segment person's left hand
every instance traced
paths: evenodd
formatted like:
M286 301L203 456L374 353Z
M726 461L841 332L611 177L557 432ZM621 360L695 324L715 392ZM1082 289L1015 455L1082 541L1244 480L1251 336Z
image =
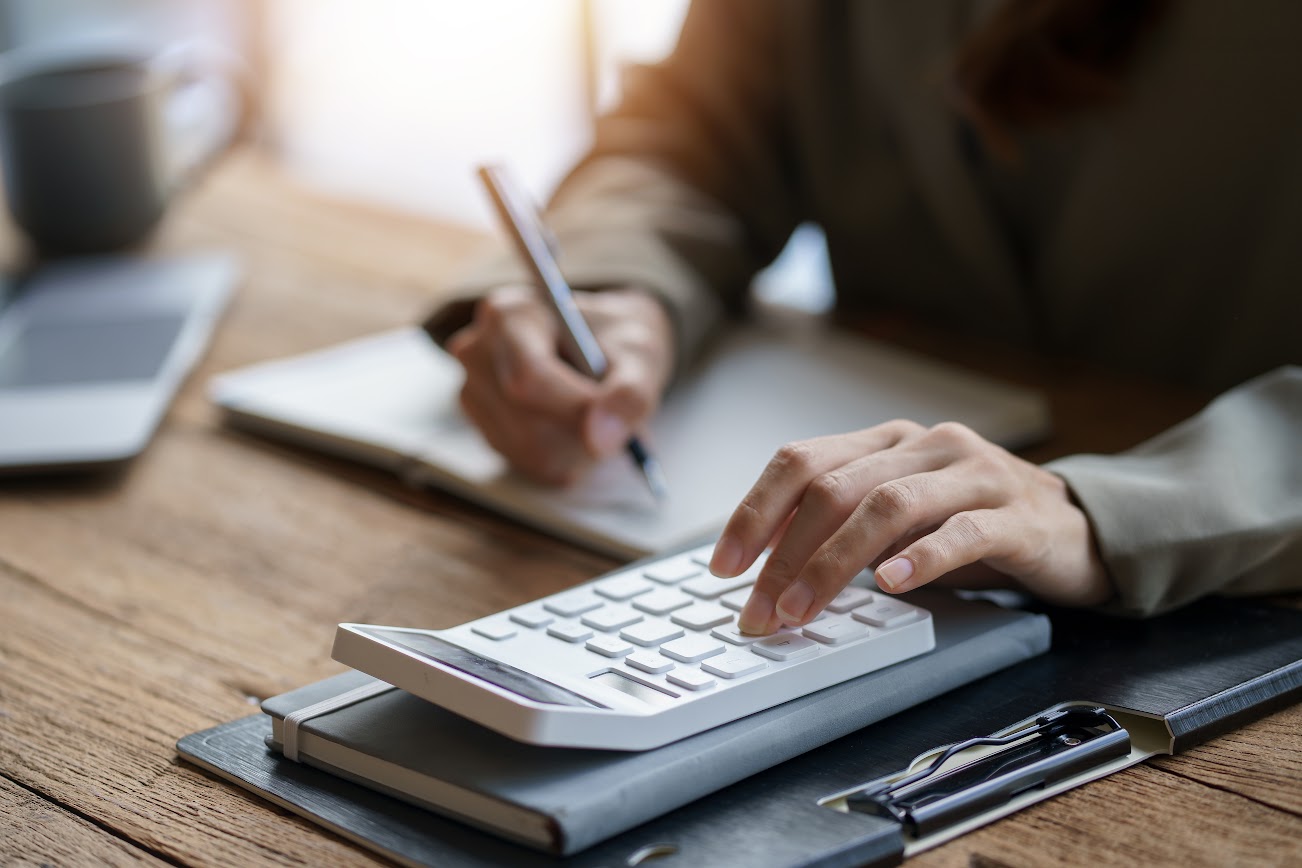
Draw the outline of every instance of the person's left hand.
M780 449L730 518L714 550L710 567L717 576L734 576L747 569L770 543L774 547L739 618L743 632L768 634L782 625L808 624L863 568L873 566L878 587L897 594L943 577L950 583L977 588L1015 584L1046 600L1063 605L1093 605L1106 601L1113 592L1088 521L1060 477L1010 454L962 425L947 422L930 428L898 420L857 432L789 444Z

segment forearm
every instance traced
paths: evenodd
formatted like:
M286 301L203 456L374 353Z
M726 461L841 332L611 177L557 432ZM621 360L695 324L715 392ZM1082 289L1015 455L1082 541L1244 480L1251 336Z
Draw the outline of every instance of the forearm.
M1251 381L1221 396L1196 416L1128 452L1117 456L1075 455L1046 465L1065 479L1088 516L1117 593L1110 608L1132 614L1149 615L1184 604L1207 593L1245 594L1302 589L1302 367L1285 367Z

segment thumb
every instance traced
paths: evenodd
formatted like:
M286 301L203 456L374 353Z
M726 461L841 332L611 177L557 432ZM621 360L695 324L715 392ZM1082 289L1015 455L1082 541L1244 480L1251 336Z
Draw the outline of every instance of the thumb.
M604 458L615 454L624 448L630 437L633 429L628 419L621 415L616 408L603 403L594 403L587 412L584 419L583 434L585 445L590 453L596 458Z
M585 413L583 432L585 444L594 457L603 458L617 453L625 447L632 434L643 427L655 408L655 400L647 392L655 393L654 384L642 365L627 363L614 365L601 384L601 389Z

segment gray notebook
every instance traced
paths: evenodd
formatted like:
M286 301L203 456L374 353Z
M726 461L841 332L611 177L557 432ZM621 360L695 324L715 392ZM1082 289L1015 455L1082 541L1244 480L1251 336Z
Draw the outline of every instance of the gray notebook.
M543 748L517 743L395 688L304 723L300 729L300 755L306 763L549 853L570 854L730 784L978 678L1048 650L1050 632L1047 618L960 599L942 591L922 590L908 598L934 613L937 645L932 652L652 751L631 753ZM352 671L264 701L263 708L273 719L273 748L285 715L374 680Z
M1047 404L1040 394L801 320L755 323L723 333L699 365L686 372L670 392L645 437L668 477L668 498L658 505L625 454L599 465L581 483L562 489L538 486L514 474L459 411L457 396L463 380L460 366L417 328L398 329L296 357L264 363L225 374L212 381L211 395L231 424L396 471L414 484L441 488L562 538L623 559L672 550L691 540L716 534L778 447L790 441L856 430L901 417L928 425L947 420L960 421L1010 449L1044 437L1050 425Z

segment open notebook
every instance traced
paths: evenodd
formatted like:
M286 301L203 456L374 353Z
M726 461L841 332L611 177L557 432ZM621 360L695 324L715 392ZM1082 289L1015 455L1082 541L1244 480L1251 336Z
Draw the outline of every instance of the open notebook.
M958 420L1006 447L1022 446L1048 433L1048 411L1042 396L849 335L803 324L755 323L730 331L672 388L648 433L648 443L663 465L670 497L657 505L625 454L598 467L579 485L562 490L537 486L512 473L458 410L461 368L416 327L397 329L296 357L259 364L219 376L211 383L211 396L234 425L395 470L414 484L440 487L570 541L622 558L669 550L718 531L778 447L789 441L859 429L899 417L928 424Z

